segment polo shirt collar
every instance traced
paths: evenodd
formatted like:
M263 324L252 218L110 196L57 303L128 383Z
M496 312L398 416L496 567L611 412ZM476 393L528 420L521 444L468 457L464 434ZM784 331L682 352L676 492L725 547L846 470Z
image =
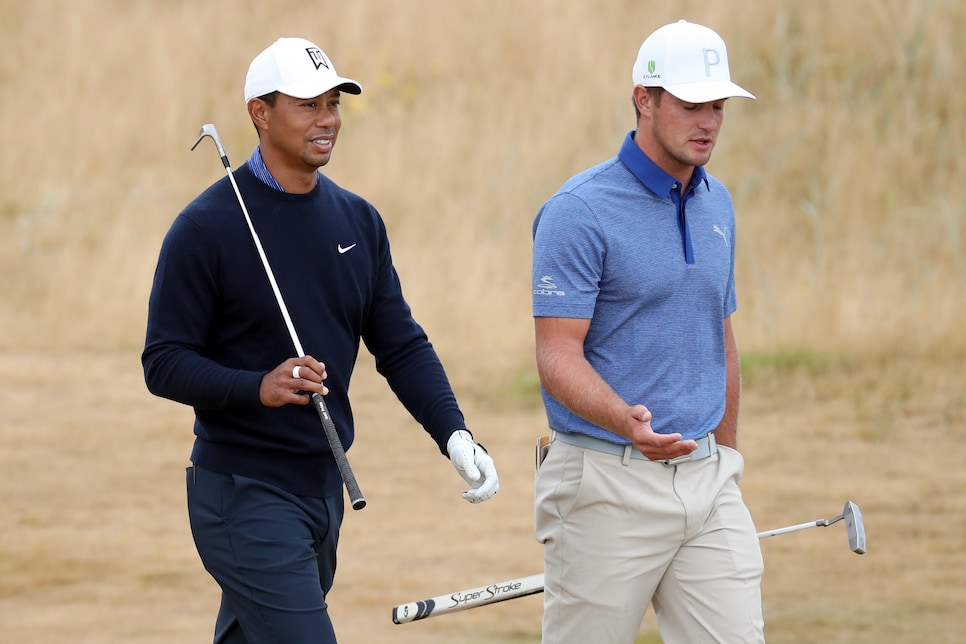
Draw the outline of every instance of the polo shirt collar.
M671 195L678 181L658 167L637 145L634 139L635 131L630 131L624 140L618 155L619 160L640 180L642 184L658 196L667 197ZM706 171L703 166L695 166L688 191L693 189L702 182L709 188Z

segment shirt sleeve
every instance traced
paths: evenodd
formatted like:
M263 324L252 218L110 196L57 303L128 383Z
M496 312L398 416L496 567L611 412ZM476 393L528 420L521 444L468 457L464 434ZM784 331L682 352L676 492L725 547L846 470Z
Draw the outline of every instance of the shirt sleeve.
M598 222L591 209L583 200L564 192L551 198L538 213L533 226L533 241L532 304L534 317L561 317L589 319L593 317L603 269L605 247Z

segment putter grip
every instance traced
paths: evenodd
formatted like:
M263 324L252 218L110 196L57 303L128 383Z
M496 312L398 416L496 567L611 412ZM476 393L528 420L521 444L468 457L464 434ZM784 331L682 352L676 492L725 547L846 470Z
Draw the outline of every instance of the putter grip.
M350 466L344 449L334 424L330 416L322 396L317 393L312 393L311 399L318 413L332 452L348 493L351 505L354 510L360 510L366 506L366 502L358 485Z

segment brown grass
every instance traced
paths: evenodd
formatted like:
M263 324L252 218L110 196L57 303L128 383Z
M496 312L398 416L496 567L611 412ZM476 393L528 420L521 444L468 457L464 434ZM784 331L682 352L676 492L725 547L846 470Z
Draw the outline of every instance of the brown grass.
M137 364L147 295L160 240L177 211L222 172L213 151L187 152L202 122L216 122L234 166L242 164L256 142L239 95L250 58L280 34L317 40L345 74L362 81L366 94L344 100L344 129L328 175L374 202L386 219L408 296L445 360L474 429L496 456L504 489L493 503L473 508L458 499L459 481L364 361L355 388L361 438L350 456L371 506L347 517L333 609L346 642L534 642L539 630L540 600L529 598L412 625L392 626L388 611L395 604L540 570L540 549L532 539L531 443L545 428L535 398L528 296L531 220L540 204L569 175L612 154L631 124L629 67L644 35L679 16L713 26L728 40L734 78L760 98L730 103L723 136L709 170L729 184L739 212L739 311L734 321L746 362L741 445L748 461L744 491L761 529L831 516L851 497L866 515L870 554L849 554L841 525L766 541L765 607L770 642L954 642L964 631L961 541L966 531L964 456L966 319L966 169L964 9L957 2L766 2L738 15L739 2L514 2L378 1L326 3L47 1L28 3L0 0L0 115L7 126L0 169L0 489L0 640L41 642L194 642L208 639L218 596L194 554L184 514L181 472L190 443L189 410L146 394ZM396 451L406 452L406 468L391 461Z

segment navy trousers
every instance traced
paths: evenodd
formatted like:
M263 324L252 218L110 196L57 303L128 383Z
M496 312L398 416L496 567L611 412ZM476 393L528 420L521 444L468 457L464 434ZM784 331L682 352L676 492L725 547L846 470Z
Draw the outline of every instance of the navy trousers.
M321 498L296 496L273 486L246 477L216 473L197 466L187 469L187 502L190 524L195 544L204 566L221 587L222 599L215 627L214 644L336 644L336 639L325 599L334 579L339 532L344 512L343 496Z

